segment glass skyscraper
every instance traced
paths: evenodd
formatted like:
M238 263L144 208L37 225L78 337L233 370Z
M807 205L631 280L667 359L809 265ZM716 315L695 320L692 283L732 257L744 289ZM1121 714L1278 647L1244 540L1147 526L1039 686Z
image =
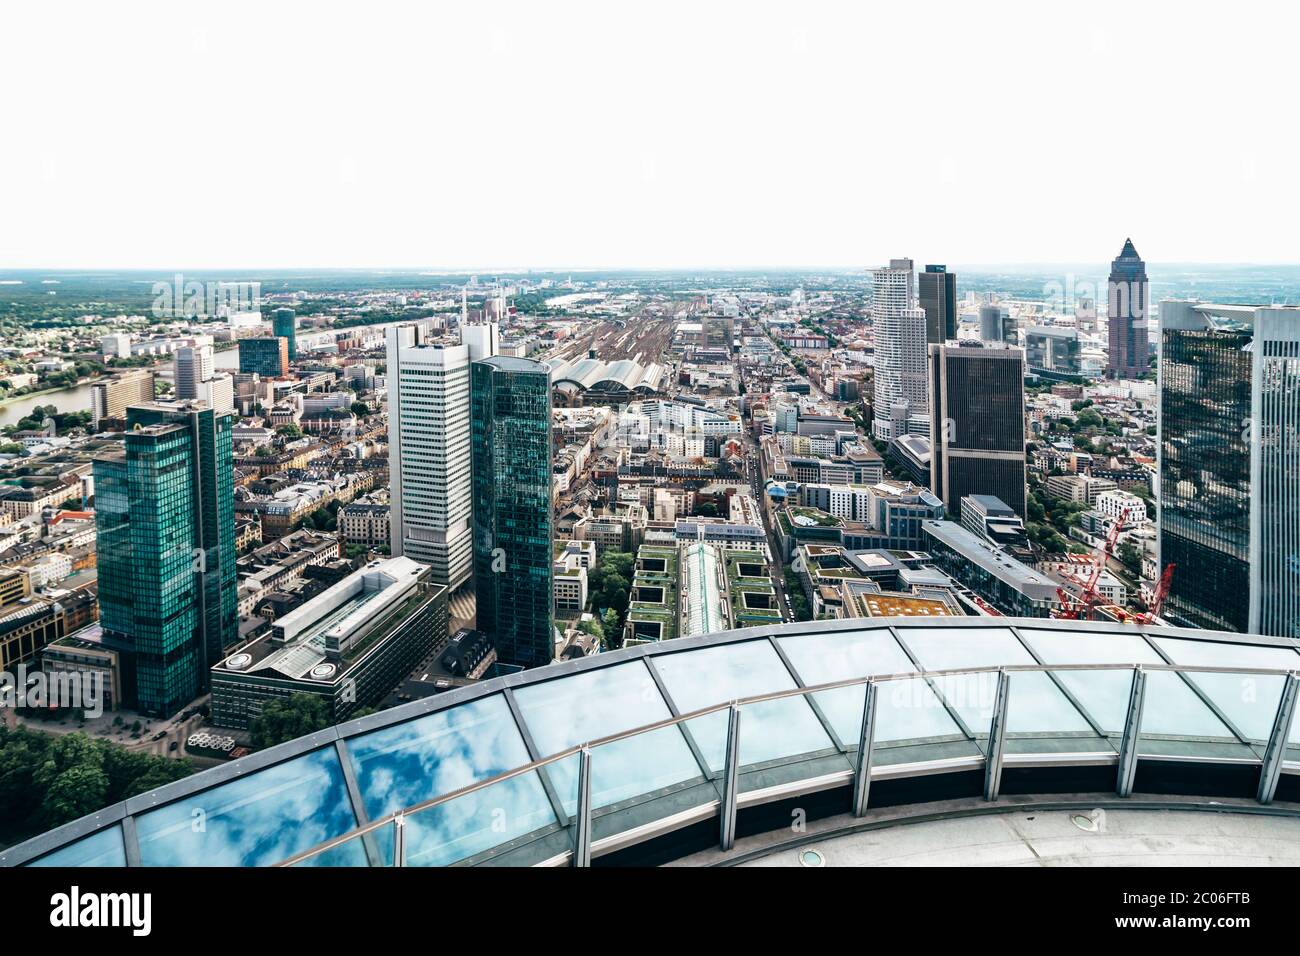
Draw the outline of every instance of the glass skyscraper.
M956 274L948 271L945 265L926 265L924 271L918 275L919 287L919 304L926 314L926 344L940 344L957 337L958 316L956 302Z
M550 663L554 653L552 554L552 482L550 369L542 363L513 357L494 357L471 364L471 404L474 516L474 564L478 628L493 638L501 663L532 667Z
M1296 638L1300 631L1300 309L1226 305L1170 301L1160 304L1161 354L1159 366L1160 414L1159 437L1160 565L1175 564L1165 614L1173 623Z
M288 375L289 352L288 339L281 336L257 337L242 339L239 343L239 370L241 374L255 373L264 378L282 378Z
M130 649L128 684L142 713L169 717L206 689L208 669L238 637L233 498L232 412L218 412L199 402L157 402L128 407L124 450L97 458L94 463L101 627Z
M296 360L296 317L295 312L292 308L282 307L275 310L273 314L273 336L287 339L287 353L288 359L291 363Z

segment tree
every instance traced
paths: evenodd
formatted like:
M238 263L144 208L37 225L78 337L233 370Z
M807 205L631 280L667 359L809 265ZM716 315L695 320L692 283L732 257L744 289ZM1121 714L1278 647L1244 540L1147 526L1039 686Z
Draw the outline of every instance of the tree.
M45 794L41 807L41 815L45 826L52 828L79 818L104 807L107 803L108 781L102 769L92 765L82 765L69 768L52 780Z
M1125 541L1116 548L1116 557L1129 573L1135 577L1140 577L1142 562L1142 552L1130 542Z
M300 427L295 423L290 422L276 428L277 433L289 440L295 440L301 438L303 433Z
M332 724L329 702L322 696L314 694L296 693L286 698L268 701L263 705L260 715L251 723L251 742L255 748L262 749L304 736L326 728Z
M365 402L355 401L349 406L353 414L360 418L368 416L371 411L369 406Z

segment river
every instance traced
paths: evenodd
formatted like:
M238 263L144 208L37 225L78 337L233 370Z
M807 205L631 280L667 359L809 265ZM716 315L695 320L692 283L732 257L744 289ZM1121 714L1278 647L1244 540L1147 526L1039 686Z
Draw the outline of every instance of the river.
M0 406L0 425L14 424L29 414L37 406L54 405L61 412L88 411L91 407L91 383L84 383L72 387L36 395L24 396ZM238 369L238 347L214 353L214 368L218 370L233 371ZM154 372L168 378L174 374L174 363L169 361L154 366Z

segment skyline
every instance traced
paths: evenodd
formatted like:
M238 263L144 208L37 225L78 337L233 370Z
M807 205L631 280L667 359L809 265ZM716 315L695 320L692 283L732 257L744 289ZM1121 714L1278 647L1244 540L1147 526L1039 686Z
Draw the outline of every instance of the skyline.
M175 261L193 268L391 268L393 264L576 263L589 268L869 267L909 249L929 249L929 262L1085 262L1112 252L1117 220L1154 262L1276 262L1293 246L1286 226L1300 214L1300 196L1284 187L1300 135L1258 91L1288 88L1289 38L1300 14L1270 9L1268 31L1243 9L1227 19L1211 4L1184 4L1172 18L1165 9L1091 4L1087 14L1012 2L992 9L937 3L919 11L815 5L796 14L776 5L604 9L591 3L544 9L502 2L473 9L420 10L387 6L363 19L341 4L224 7L221 15L154 5L124 30L115 11L86 4L66 13L21 7L10 14L14 34L24 37L0 67L7 89L42 88L7 105L6 119L22 136L0 158L6 213L0 228L0 268L134 268ZM1208 36L1214 36L1215 70L1190 67ZM880 42L902 36L924 37L924 43Z

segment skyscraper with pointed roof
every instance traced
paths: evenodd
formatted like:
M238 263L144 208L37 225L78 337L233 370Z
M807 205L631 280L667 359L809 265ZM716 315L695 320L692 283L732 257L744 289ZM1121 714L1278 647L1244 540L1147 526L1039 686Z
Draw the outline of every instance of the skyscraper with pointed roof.
M1131 239L1127 239L1119 256L1113 260L1108 282L1108 331L1109 349L1105 377L1115 379L1135 379L1149 371L1148 321L1149 317L1149 290L1145 264L1138 254Z

